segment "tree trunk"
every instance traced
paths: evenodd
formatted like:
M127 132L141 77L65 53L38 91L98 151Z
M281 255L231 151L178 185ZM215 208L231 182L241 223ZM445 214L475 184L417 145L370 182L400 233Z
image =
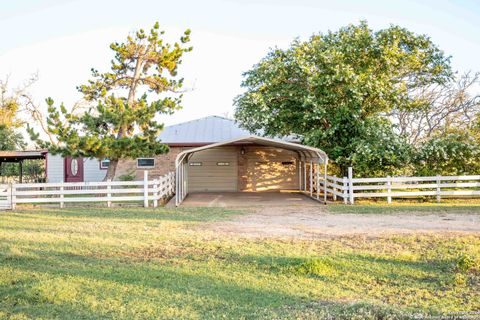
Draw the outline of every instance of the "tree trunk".
M111 180L113 181L115 177L116 171L117 166L119 161L118 159L112 160L114 159L111 159L108 168L107 173L103 181Z

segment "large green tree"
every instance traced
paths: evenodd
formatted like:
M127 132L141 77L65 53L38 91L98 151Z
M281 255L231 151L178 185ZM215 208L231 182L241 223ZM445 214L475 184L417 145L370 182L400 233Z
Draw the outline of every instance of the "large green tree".
M409 109L421 107L424 101L417 99L412 93L433 83L444 83L452 77L449 59L427 36L415 34L403 28L396 26L373 32L364 21L358 25L350 25L335 32L314 35L307 41L295 40L288 49L274 49L250 70L245 73L242 86L247 90L235 99L236 110L235 116L241 125L251 131L273 136L295 134L303 137L305 143L322 148L345 171L348 166L354 164L354 156L359 144L366 143L371 131L371 126L365 125L367 119L379 118L392 109Z
M79 113L67 110L63 105L56 108L52 99L47 99L49 115L47 119L48 131L58 139L58 143L45 142L38 139L38 135L30 130L31 135L40 145L64 156L104 158L110 159L110 165L105 179L114 178L118 161L123 158L132 158L157 155L168 151L168 147L160 142L158 136L164 125L156 122L155 117L161 114L169 114L180 108L183 79L178 77L177 70L182 61L182 55L192 49L188 46L190 31L186 30L180 41L173 44L166 43L157 23L147 34L143 29L130 36L122 43L112 43L110 47L115 55L111 63L111 71L102 73L92 68L93 79L78 88L86 100L95 104L86 112Z

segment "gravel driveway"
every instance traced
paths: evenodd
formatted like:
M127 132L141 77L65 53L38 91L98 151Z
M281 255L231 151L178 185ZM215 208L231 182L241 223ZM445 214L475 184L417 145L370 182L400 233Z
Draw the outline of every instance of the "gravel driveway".
M252 212L234 217L232 220L215 223L210 226L214 232L249 237L306 238L319 238L354 235L377 236L392 234L421 233L458 233L480 235L480 213L446 213L424 212L420 213L410 212L404 212L396 214L349 214L329 213L326 206L302 206L274 207L270 206L245 209Z

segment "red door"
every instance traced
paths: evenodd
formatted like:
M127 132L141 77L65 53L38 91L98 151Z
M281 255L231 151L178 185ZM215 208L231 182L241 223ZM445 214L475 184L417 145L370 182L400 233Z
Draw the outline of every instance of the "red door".
M67 182L83 182L84 180L84 167L83 165L84 163L82 158L77 158L65 157L64 160L64 181Z

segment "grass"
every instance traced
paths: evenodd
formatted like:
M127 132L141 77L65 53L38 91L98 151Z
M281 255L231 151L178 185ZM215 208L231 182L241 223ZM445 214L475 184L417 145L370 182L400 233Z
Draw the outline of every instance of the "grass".
M310 241L246 239L212 233L208 224L242 213L223 209L201 208L189 209L91 208L87 209L36 209L0 213L0 318L23 319L156 319L160 318L211 319L387 319L409 319L413 313L435 315L480 309L480 237L473 235L430 235L392 236L380 238L348 237Z
M440 214L449 213L459 213L480 214L480 202L476 199L465 199L461 200L455 199L442 199L442 203L438 203L430 201L406 200L397 200L389 204L383 200L374 201L361 199L360 201L356 200L356 205L333 204L328 206L328 211L332 213L344 213L367 214L395 214L399 213L404 214L411 213L411 214L434 213Z

